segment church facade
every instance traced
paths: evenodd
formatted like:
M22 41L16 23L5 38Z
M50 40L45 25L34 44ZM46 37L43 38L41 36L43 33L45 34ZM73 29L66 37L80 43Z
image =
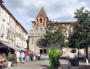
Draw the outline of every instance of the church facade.
M32 29L30 31L29 46L29 50L34 51L32 52L43 54L47 54L49 50L47 49L49 48L41 48L37 45L37 41L38 42L40 38L44 38L45 32L46 32L45 28L46 28L48 23L52 23L52 22L55 23L52 21L50 21L48 17L47 16L46 12L45 12L44 8L41 8L41 9L36 18L35 21L32 21ZM73 32L72 24L75 22L54 22L56 23L65 27L66 28L66 32L65 33L66 37L68 37L70 32ZM69 53L71 49L67 49L67 53L64 55L67 55L68 51ZM65 48L64 50L66 50Z
M39 39L44 37L45 33L45 29L47 25L47 24L49 21L49 20L44 9L45 8L41 8L41 9L35 20L36 21L32 21L32 29L30 31L29 46L29 50L33 51L34 52L41 53L39 52L43 53L47 53L47 48L43 48L45 49L38 47L37 43Z

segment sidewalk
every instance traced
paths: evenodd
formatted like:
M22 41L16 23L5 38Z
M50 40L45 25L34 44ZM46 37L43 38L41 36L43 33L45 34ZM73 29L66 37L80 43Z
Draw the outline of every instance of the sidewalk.
M61 68L64 69L90 69L90 64L88 65L87 66L85 62L79 62L79 66L70 66L68 61L66 60L60 60L61 64Z
M4 69L48 69L49 65L49 59L48 58L43 56L42 58L41 56L41 60L37 61L34 61L26 62L23 64L20 63L16 66L7 68ZM90 69L90 65L86 65L85 63L79 63L81 64L77 67L79 68L76 67L72 67L68 65L68 61L66 60L60 60L61 65L61 69L78 69L78 68L81 69Z
M73 66L69 66L66 64L62 64L61 67L61 69L90 69L90 64L89 66L85 65L82 65L74 67L75 66L71 67Z

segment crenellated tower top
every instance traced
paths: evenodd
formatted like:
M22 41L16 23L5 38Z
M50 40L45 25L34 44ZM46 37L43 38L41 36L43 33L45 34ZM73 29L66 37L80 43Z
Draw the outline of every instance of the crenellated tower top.
M48 22L48 18L45 11L43 7L42 7L37 16L35 20L36 21L32 21L32 27L35 28L43 28L41 27L45 28L46 27Z

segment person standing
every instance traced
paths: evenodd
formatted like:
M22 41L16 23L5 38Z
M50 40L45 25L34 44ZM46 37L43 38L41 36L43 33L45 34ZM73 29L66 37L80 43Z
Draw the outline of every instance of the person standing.
M30 53L28 50L25 54L25 57L26 61L29 61L29 57Z
M17 57L15 53L14 55L14 62L16 66L17 64Z
M21 61L21 63L24 63L25 54L22 50L20 55Z
M4 69L2 68L3 64L1 63L3 58L0 54L0 69Z
M16 51L17 61L18 64L20 60L20 52L18 51Z
M33 54L32 51L29 55L29 60L31 60L31 62L33 58Z

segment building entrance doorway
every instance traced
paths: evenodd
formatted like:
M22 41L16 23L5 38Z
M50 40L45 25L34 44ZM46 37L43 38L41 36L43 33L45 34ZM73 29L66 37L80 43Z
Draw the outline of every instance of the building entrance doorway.
M40 49L40 54L44 54L42 55L47 54L47 49Z

